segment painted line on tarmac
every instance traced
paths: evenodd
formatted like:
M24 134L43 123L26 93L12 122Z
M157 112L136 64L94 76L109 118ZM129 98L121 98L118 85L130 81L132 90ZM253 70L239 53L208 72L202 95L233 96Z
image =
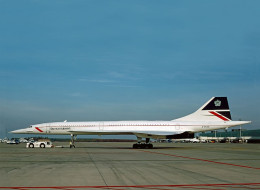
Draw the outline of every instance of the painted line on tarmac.
M169 188L171 189L175 187L175 188L179 188L208 189L224 187L225 188L236 188L255 189L256 186L256 190L260 188L260 183L229 183L227 184L190 184L170 185L125 185L119 186L121 185L115 186L51 186L39 187L41 186L35 187L0 187L0 189L16 189L20 190L39 189L60 189L64 190L83 189L112 189L119 190L119 188L136 188L141 189L139 188L148 189L156 189Z
M248 166L235 164L222 162L215 161L203 159L191 157L183 156L171 154L163 153L156 152L144 150L137 150L140 151L153 154L157 154L169 156L174 157L183 158L195 160L207 162L212 163L226 165L240 167L244 168L255 169L260 170L260 168L259 168Z

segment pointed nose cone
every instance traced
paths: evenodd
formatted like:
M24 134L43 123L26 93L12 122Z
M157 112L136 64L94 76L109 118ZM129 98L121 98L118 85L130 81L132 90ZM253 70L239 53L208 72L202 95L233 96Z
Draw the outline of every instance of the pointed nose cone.
M31 131L29 131L26 129L17 129L19 130L10 131L10 133L19 134L26 134L30 132Z

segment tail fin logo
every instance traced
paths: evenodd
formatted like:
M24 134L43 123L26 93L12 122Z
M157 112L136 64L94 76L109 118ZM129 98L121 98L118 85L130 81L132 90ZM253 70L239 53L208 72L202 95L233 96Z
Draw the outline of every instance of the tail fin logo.
M216 100L215 102L214 100L214 103L216 107L220 107L221 105L221 101L220 100Z

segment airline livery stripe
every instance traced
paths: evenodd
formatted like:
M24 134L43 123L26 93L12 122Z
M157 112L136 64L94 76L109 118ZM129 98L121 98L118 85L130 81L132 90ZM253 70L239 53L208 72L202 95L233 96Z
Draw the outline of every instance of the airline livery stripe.
M210 112L210 113L225 121L230 121L228 119L217 113L213 111Z
M37 129L39 132L43 132L40 128L36 127L34 128Z

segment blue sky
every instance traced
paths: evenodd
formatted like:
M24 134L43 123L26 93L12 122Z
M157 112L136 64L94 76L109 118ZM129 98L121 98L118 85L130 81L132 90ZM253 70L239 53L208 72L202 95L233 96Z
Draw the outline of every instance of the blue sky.
M170 120L191 113L213 96L228 96L233 119L253 120L252 128L260 128L259 110L260 80L260 22L259 1L240 1L236 0L214 1L165 1L141 0L136 1L78 0L14 1L0 0L0 133L0 137L5 136L5 131L26 127L31 124L64 120L73 121L118 120Z

